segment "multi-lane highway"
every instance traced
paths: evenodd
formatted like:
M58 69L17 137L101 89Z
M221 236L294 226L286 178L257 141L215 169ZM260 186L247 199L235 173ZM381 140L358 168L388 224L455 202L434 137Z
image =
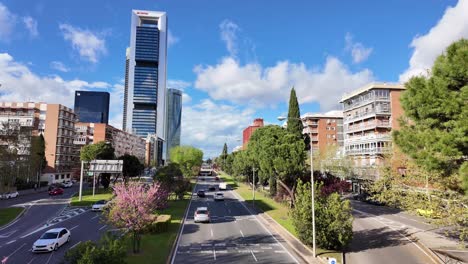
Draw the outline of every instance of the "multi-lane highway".
M76 192L76 188L66 189L64 196L48 197L47 193L32 194L8 201L9 205L21 205L25 206L26 210L25 214L12 224L6 227L0 228L0 260L7 258L6 264L15 263L36 263L45 264L60 263L63 259L64 255L68 249L76 245L82 241L91 240L98 240L100 237L108 228L100 219L100 213L94 213L84 209L72 209L66 208L69 202L69 198ZM32 245L46 230L58 227L64 227L71 230L71 241L54 252L48 253L35 254L31 252Z
M201 189L207 190L210 185L218 185L218 181L214 181L213 177L204 177L205 181L199 181L196 186L182 230L171 262L184 264L193 263L298 263L295 257L286 248L276 236L273 236L271 232L253 215L249 211L237 197L236 193L232 191L223 191L225 197L225 201L214 201L213 196L215 192L207 192L206 198L198 198L195 193ZM209 223L194 223L194 213L197 207L208 207L212 221Z

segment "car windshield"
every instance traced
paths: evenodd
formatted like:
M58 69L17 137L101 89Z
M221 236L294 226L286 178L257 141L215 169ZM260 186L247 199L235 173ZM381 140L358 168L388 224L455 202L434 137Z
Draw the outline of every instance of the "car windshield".
M199 210L198 209L197 214L206 214L209 212L206 210Z
M223 196L223 194L222 193L218 193L215 195L219 196Z
M40 238L41 239L53 239L57 238L58 234L59 233L51 232L46 232L48 233L44 233Z
M203 192L205 191L202 190L198 191L198 193L205 193Z

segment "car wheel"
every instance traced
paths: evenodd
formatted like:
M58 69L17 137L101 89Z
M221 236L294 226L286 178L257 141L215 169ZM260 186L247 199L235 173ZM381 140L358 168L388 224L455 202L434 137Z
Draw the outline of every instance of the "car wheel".
M69 242L71 238L70 234L67 239L67 242Z
M58 249L58 244L55 244L54 251L57 251Z

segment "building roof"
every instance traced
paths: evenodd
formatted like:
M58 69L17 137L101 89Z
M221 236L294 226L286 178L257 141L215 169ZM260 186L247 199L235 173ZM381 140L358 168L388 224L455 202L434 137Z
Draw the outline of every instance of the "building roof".
M334 110L324 113L306 113L303 115L302 115L301 119L314 118L343 118L343 111L339 110Z
M343 95L341 100L340 103L341 103L355 96L370 90L380 88L385 89L402 90L406 89L403 84L396 83L376 82L372 82L350 93L346 94Z

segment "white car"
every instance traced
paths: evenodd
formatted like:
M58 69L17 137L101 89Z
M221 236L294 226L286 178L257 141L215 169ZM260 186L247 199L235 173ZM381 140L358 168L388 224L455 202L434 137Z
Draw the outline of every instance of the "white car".
M219 190L227 190L227 184L224 182L220 183L219 184Z
M103 211L104 209L107 205L108 201L104 200L100 200L96 202L92 207L92 211Z
M224 194L221 192L217 192L216 194L215 192L214 199L216 201L223 201L224 199Z
M210 222L210 215L208 210L207 207L198 207L195 212L194 217L194 221L195 223L200 222Z
M10 192L4 193L4 194L0 196L0 198L4 199L8 199L15 198L19 196L19 194L16 190L15 192Z
M71 188L73 186L73 182L71 181L66 181L62 183L63 187L66 188Z
M54 228L46 232L33 244L32 248L32 252L50 252L56 250L61 246L70 241L71 235L70 231L65 228Z

